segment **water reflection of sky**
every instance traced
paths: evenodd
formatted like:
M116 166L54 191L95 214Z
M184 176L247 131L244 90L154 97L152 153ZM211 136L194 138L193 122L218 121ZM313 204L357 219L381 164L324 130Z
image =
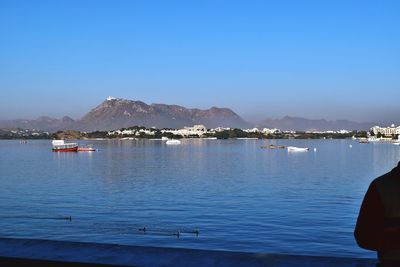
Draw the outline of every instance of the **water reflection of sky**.
M0 202L1 215L0 236L59 239L145 245L287 253L296 254L371 257L375 256L356 247L352 233L360 203L367 187L373 178L391 169L400 158L399 147L389 144L372 144L362 145L350 140L195 140L184 140L180 146L167 146L164 142L147 140L81 141L82 145L91 143L99 150L94 153L52 153L49 141L31 141L25 146L16 141L0 141L0 169L1 173ZM290 145L312 148L308 153L289 153L284 149L260 149L267 144ZM184 234L178 239L170 234L178 229L199 229L201 233L198 237L192 234ZM73 222L34 218L71 215ZM154 229L152 233L144 234L137 229L144 226Z

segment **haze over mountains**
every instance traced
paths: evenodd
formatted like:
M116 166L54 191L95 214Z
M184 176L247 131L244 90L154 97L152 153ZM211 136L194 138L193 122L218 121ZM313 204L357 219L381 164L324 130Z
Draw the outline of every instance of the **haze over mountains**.
M180 128L197 124L203 124L209 128L223 127L238 128L248 128L256 126L246 121L229 108L224 108L212 107L206 110L196 109L191 109L176 105L156 104L149 105L143 102L110 97L86 114L80 119L75 121L71 118L66 116L60 119L53 118L44 116L34 120L25 120L21 119L0 121L0 128L11 128L36 129L53 132L63 130L95 131L120 129L138 125L147 127L166 128ZM366 130L376 124L372 123L361 123L344 120L328 121L323 119L317 120L311 120L303 118L287 116L281 119L267 119L258 124L257 127L276 128L283 130L297 130L301 131L310 130L339 130L343 129L352 130Z
M367 130L377 124L375 123L362 123L346 120L337 120L313 119L308 119L297 117L286 116L280 119L267 119L260 123L261 127L273 128L277 128L283 130L293 130L302 131L315 130L319 131L336 130L340 130L344 129L349 130Z
M75 121L69 117L65 117L58 119L47 117L41 117L35 120L24 120L20 119L16 120L0 121L0 128L33 128L48 131L68 130L95 131L110 130L130 127L136 125L141 126L161 128L180 128L197 124L203 124L210 128L220 127L226 127L245 128L253 126L244 120L238 115L230 109L213 107L207 110L195 109L190 109L177 105L155 104L149 105L143 102L110 97L104 101L80 119Z

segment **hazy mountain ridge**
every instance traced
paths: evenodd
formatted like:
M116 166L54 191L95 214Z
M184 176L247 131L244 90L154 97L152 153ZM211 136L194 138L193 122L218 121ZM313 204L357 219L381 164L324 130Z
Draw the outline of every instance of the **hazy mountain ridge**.
M54 132L62 130L97 131L98 130L111 130L136 126L141 126L161 128L180 128L197 124L203 124L209 128L221 127L240 128L247 128L254 127L254 124L249 123L244 120L237 114L229 108L224 108L212 107L206 110L198 109L190 109L179 105L153 104L149 105L141 101L128 100L109 97L78 120L74 120L67 116L59 119L43 116L34 120L25 120L21 119L0 121L0 128L6 128L10 129L14 128L31 129ZM316 130L320 131L333 130L367 130L377 123L362 123L345 120L308 119L299 117L286 116L280 119L266 119L257 125L258 128L277 128L283 130L295 130L299 131Z
M251 125L245 121L239 116L231 110L227 108L219 108L213 107L207 110L193 109L189 109L182 106L161 104L153 104L149 105L143 102L123 99L117 99L113 98L106 100L98 106L93 109L80 120L76 122L78 129L90 131L97 130L106 130L123 128L138 125L149 127L164 128L180 128L186 126L191 126L195 124L203 124L210 128L221 126L230 127L247 127Z
M156 104L149 105L141 101L137 101L122 99L118 99L110 97L89 112L80 119L75 121L69 117L65 117L58 119L47 117L43 117L33 120L19 120L0 121L0 128L21 128L38 129L48 131L71 130L90 131L119 129L138 125L147 127L166 128L181 128L185 126L192 126L195 124L203 124L210 128L214 128L220 126L224 127L241 128L251 127L252 125L244 120L229 108L221 108L213 107L207 110L195 109L189 109L185 107L176 105Z
M4 120L0 121L0 128L7 129L14 129L18 128L25 129L34 129L53 132L54 131L72 129L76 126L76 122L71 118L65 115L62 119L58 119L46 116L42 116L37 119L30 120L24 119L8 120Z
M315 130L319 131L336 130L367 130L377 124L367 122L363 123L346 120L336 120L314 119L309 119L297 117L286 116L280 119L267 119L260 123L260 127L273 128L277 128L283 130L293 130L302 131Z

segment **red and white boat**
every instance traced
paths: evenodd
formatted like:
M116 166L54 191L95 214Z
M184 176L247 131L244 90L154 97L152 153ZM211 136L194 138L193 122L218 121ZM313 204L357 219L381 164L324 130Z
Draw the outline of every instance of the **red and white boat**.
M78 144L76 143L65 143L65 141L63 140L53 140L52 143L52 151L55 152L77 152L78 150Z

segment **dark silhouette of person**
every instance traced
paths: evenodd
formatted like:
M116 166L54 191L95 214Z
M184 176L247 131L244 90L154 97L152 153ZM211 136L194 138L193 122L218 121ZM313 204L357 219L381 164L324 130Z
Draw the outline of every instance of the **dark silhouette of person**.
M354 235L358 245L362 248L370 250L377 251L379 262L377 266L400 266L400 161L399 164L391 171L375 179L370 185L362 203L356 225Z

